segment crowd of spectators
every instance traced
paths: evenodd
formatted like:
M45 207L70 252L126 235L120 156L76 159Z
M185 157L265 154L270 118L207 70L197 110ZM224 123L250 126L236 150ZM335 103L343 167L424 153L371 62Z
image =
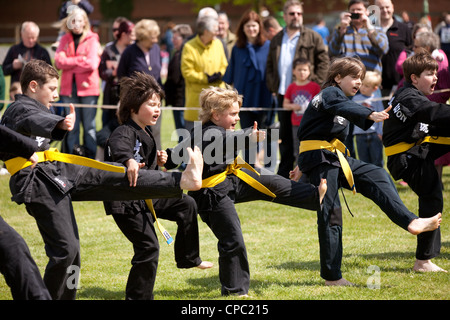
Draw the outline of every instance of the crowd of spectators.
M292 112L301 113L300 108L283 109L284 94L289 85L294 82L292 62L299 57L310 61L308 81L321 85L330 62L335 57L356 55L362 60L367 70L381 74L382 83L371 97L387 106L390 97L403 83L402 62L419 47L427 49L439 63L439 81L436 89L445 91L431 95L430 100L445 102L450 98L450 78L447 57L450 45L450 14L444 13L441 21L433 31L428 20L412 22L406 12L395 14L392 0L376 0L374 4L380 8L378 19L374 20L368 10L368 0L351 0L334 28L327 27L322 14L318 15L313 28L303 25L303 5L295 0L288 0L283 9L283 20L251 10L244 12L234 29L227 14L208 7L201 9L193 25L170 22L161 29L155 20L143 19L135 23L123 17L117 17L112 26L114 40L102 46L96 33L91 30L89 15L94 9L87 0L66 2L60 12L61 26L57 40L51 47L56 51L53 64L47 50L38 43L39 26L31 21L23 22L21 30L21 42L8 50L2 65L3 76L10 76L11 92L17 87L23 65L32 59L41 59L61 70L60 102L94 105L96 107L77 107L77 122L75 128L65 139L62 146L63 151L102 160L104 146L109 135L119 124L113 106L119 103L120 79L136 72L151 74L166 91L165 105L173 107L174 128L191 130L198 119L199 95L202 89L212 86L234 86L243 97L243 108L258 108L253 111L246 109L240 113L241 128L252 126L255 120L262 129L279 128L279 141L269 141L265 149L260 146L250 157L248 152L244 155L247 162L260 167L261 154L269 155L270 160L261 164L274 171L278 164L278 174L287 177L295 164L297 154ZM161 116L152 131L160 149ZM352 133L345 143L352 154L356 156ZM450 163L450 157L444 157L436 163L438 170ZM0 99L14 100L14 95L4 93L4 77ZM98 109L102 112L100 129L95 121ZM61 114L67 112L65 107L56 107L55 112ZM168 63L164 63L164 55L169 56ZM103 95L100 110L98 98ZM364 101L365 105L370 107L370 102Z

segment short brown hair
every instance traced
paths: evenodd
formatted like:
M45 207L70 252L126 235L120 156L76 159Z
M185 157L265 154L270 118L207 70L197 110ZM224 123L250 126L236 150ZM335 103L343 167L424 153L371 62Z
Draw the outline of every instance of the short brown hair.
M31 81L36 81L41 87L50 80L54 78L59 79L59 74L57 70L43 60L33 59L26 64L22 71L20 79L20 85L23 93L25 94Z
M436 60L424 49L420 49L417 53L410 57L405 60L402 66L405 79L408 83L411 83L411 75L416 74L414 75L420 76L421 73L426 70L438 70L438 64Z
M122 78L120 82L120 99L119 108L117 114L120 125L124 123L131 117L131 113L138 113L140 108L143 103L151 98L155 94L159 96L161 100L164 99L165 95L163 90L153 76L142 72L134 72L131 76Z

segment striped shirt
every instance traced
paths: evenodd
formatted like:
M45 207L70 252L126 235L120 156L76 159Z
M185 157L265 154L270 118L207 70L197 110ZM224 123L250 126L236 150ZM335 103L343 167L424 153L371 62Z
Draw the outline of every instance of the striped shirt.
M389 48L388 38L384 32L379 28L376 28L370 35L367 29L363 28L356 30L350 25L343 36L340 35L338 28L333 30L332 38L329 45L329 52L331 57L336 56L359 56L368 71L375 71L382 72L382 65L381 60L382 56L388 52Z

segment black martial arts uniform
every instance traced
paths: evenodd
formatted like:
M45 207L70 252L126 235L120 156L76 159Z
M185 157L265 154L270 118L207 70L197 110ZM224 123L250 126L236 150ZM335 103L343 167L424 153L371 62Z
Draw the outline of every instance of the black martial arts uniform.
M46 253L49 259L44 276L44 281L53 299L76 299L76 288L66 285L69 278L73 275L67 272L67 268L80 265L80 253L78 232L72 205L72 201L103 201L177 197L182 197L182 191L179 186L181 173L166 173L154 170L145 170L139 176L136 187L130 187L126 174L113 172L57 161L46 161L40 163L33 169L27 167L14 174L10 180L10 188L12 195L12 200L20 204L24 203L29 214L34 217L44 241ZM56 127L65 118L51 113L49 109L37 101L25 95L18 95L15 102L6 110L2 118L1 123L17 132L30 137L38 142L38 151L43 151L49 149L51 139L61 140L67 132Z
M11 293L14 300L47 300L51 299L50 295L44 283L39 270L34 260L24 239L10 226L6 222L0 215L0 271L4 276L6 282L11 289ZM4 126L0 126L0 159L4 160L12 156L20 156L28 159L38 147L37 142L18 134Z
M241 169L276 195L274 198L259 191L233 174L227 175L224 181L212 187L189 193L197 202L199 214L204 222L209 226L218 240L219 262L219 276L222 287L221 291L223 295L235 294L244 295L248 293L250 280L250 273L245 244L241 228L239 217L234 204L258 200L272 201L277 203L310 210L317 210L320 206L319 193L317 188L309 184L298 183L267 171L259 175L247 169ZM209 122L202 125L201 137L196 137L195 127L192 141L202 149L204 159L203 180L227 170L228 164L232 164L241 149L249 146L248 141L252 128L245 131L241 130L234 132L230 131ZM170 151L180 153L179 149L187 139Z
M328 188L323 201L322 209L317 211L321 267L321 277L327 280L338 280L342 278L341 270L342 250L342 211L338 191L339 187L351 188L344 175L337 154L324 148L300 153L298 158L299 168L303 173L302 180L308 180L315 185L319 185L321 179L326 178ZM320 92L310 103L304 114L298 132L299 142L311 140L324 140L330 142L336 138L343 142L348 134L349 121L364 129L368 128L374 123L367 118L373 111L352 101L337 87L328 87ZM374 201L389 218L395 223L406 230L410 222L417 217L406 208L400 199L394 184L386 171L380 167L346 156L348 162L352 171L357 192Z
M405 86L396 92L391 101L392 108L389 113L389 119L384 122L383 131L383 140L387 156L391 147L401 143L407 143L414 144L408 150L388 156L387 166L394 179L403 179L418 196L419 206L419 217L427 218L435 215L443 210L443 202L442 185L434 164L436 159L450 151L450 145L431 143L419 144L424 137L450 137L450 105L431 101L410 83L405 83ZM436 257L440 252L441 243L440 228L419 234L417 239L418 243L415 257L420 260L427 260Z
M159 245L153 224L153 217L147 206L143 200L123 202L118 201L110 202L104 202L106 213L111 214L119 227L127 238L133 243L134 255L127 283L126 294L126 299L153 299L153 291L158 263ZM181 199L152 199L153 205L157 217L177 222L178 227L174 244L175 258L178 268L189 268L197 266L202 262L199 256L199 243L197 213L197 206L195 202L190 196L183 194ZM131 119L124 124L115 129L107 141L105 152L105 160L125 164L130 158L139 163L146 163L139 171L138 175L147 170L158 170L157 161L157 147L151 131L148 127L144 130Z

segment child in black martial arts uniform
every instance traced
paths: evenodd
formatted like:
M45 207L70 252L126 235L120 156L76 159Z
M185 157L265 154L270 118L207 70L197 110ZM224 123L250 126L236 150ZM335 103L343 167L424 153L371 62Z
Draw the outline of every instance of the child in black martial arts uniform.
M349 188L360 193L375 202L388 216L396 224L414 234L436 229L440 223L440 215L427 219L420 219L406 208L400 198L393 182L387 172L379 167L350 157L343 143L348 133L348 126L351 122L363 129L367 129L376 121L383 121L388 117L387 111L377 112L351 101L348 97L357 94L365 74L365 67L359 59L348 57L336 59L331 63L327 78L320 93L313 98L304 114L298 133L300 144L299 164L294 173L295 180L299 178L300 171L305 176L301 178L309 181L313 184L318 185L321 179L327 179L328 190L325 195L321 209L317 211L321 267L321 275L326 281L326 285L348 285L352 284L343 278L341 272L342 248L342 211L338 191L339 187Z
M40 271L32 257L28 247L23 238L10 226L4 220L0 215L0 271L4 276L6 283L11 289L11 293L14 300L50 300L51 298L41 276ZM4 126L0 126L0 159L3 160L9 156L19 156L29 160L36 166L38 158L35 152L38 148L37 142L31 139L21 135Z
M164 92L153 77L144 73L137 73L121 80L120 101L118 115L120 126L114 130L107 142L105 150L105 160L120 163L126 166L130 183L134 185L136 177L146 170L156 170L167 162L167 152L157 150L155 141L149 126L155 125L160 115L160 107L161 101L164 97ZM153 299L153 291L158 263L159 245L153 225L153 216L144 200L135 201L126 201L104 202L106 213L112 215L117 224L127 238L133 243L134 255L126 289L126 299ZM183 194L181 198L175 199L153 199L150 210L154 210L157 217L178 222L178 228L174 245L175 249L175 259L179 268L187 268L198 267L204 269L212 267L211 263L201 260L199 256L199 241L196 203L190 196Z
M426 52L416 54L405 61L403 67L405 78L405 86L396 92L391 101L392 108L389 113L390 117L385 122L383 128L383 140L387 158L387 166L394 179L403 179L418 196L419 204L419 216L425 218L433 216L443 210L443 200L442 187L439 176L433 163L436 159L450 151L450 105L431 101L426 97L432 94L436 85L438 64L434 58ZM444 271L430 260L439 255L441 246L440 227L438 229L418 235L418 241L414 271Z
M326 190L326 181L323 181L319 188L309 184L298 183L277 175L269 174L261 174L260 169L254 169L237 156L240 150L265 138L265 131L257 131L257 122L253 128L245 130L234 131L239 118L239 110L242 104L242 97L234 90L211 87L203 90L200 96L200 104L202 109L200 113L201 126L200 137L196 136L196 127L194 127L192 139L194 143L198 143L203 151L204 162L203 179L203 188L198 191L188 193L196 200L201 218L207 224L218 239L219 261L219 275L222 286L222 295L236 294L244 296L248 294L250 278L249 267L245 245L238 215L234 204L257 200L264 200L310 210L316 210L320 208L320 202ZM183 145L190 145L190 139L186 139L170 151L178 154Z
M58 98L58 72L51 66L40 60L31 60L23 69L20 82L24 95L18 95L16 100L4 113L1 123L21 134L33 138L38 144L39 163L33 169L30 162L23 158L10 156L5 163L11 175L10 184L12 199L19 204L25 203L26 209L35 219L45 244L46 253L49 259L44 276L44 281L53 299L76 299L76 286L67 285L71 273L67 268L80 267L80 253L78 232L72 205L72 201L99 201L130 200L156 198L181 197L183 189L198 190L201 186L201 172L203 165L200 150L187 150L192 159L187 167L189 173L169 173L153 170L146 171L137 178L135 187L130 186L123 166L103 163L89 159L61 153L49 149L51 140L61 140L68 131L73 129L75 118L75 110L71 104L71 113L64 118L50 112L51 103Z

